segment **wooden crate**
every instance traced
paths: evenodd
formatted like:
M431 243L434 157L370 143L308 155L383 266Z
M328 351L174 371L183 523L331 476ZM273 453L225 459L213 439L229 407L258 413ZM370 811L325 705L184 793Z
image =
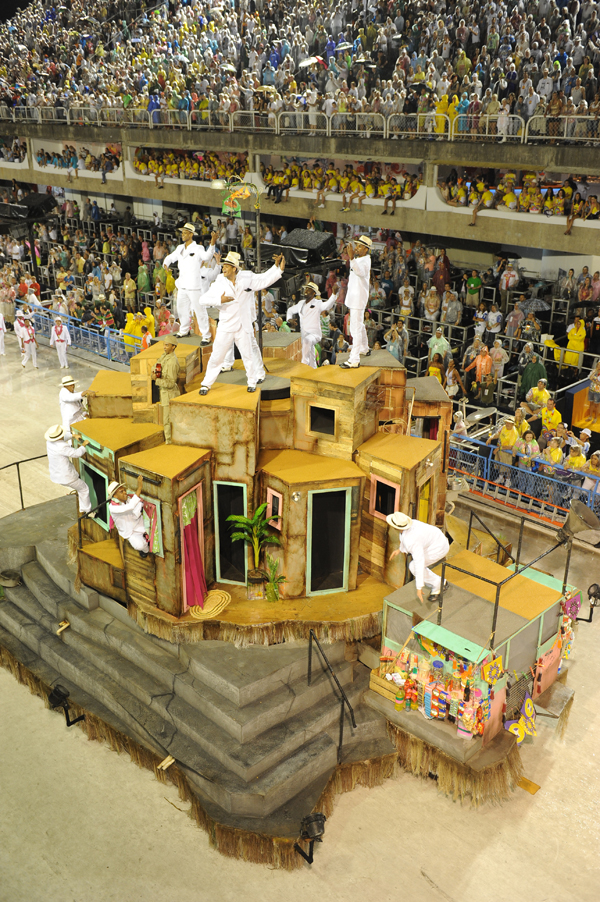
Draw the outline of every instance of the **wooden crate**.
M88 397L88 404L89 416L98 418L121 417L133 417L131 377L129 373L106 370L99 370L90 386L90 391L95 393L95 397Z
M385 698L395 702L398 690L398 689L395 685L384 678L380 677L377 670L371 670L370 677L369 688Z

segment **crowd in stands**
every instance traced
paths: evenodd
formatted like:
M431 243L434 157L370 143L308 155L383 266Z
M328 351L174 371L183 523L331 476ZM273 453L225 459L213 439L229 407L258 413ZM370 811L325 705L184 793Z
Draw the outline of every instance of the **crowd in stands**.
M355 200L359 212L365 199L382 201L384 205L383 213L393 215L398 201L410 200L423 182L422 173L410 174L397 164L387 164L370 161L353 163L347 162L336 168L334 161L319 161L313 162L291 159L283 161L278 168L270 164L261 163L260 173L267 190L267 197L274 197L276 203L289 200L290 191L308 191L316 194L315 206L324 207L328 196L337 195L342 197L342 212L348 212Z
M216 179L243 178L249 170L248 153L222 153L203 151L189 151L177 149L159 150L137 147L133 162L134 169L142 175L154 176L157 187L164 187L164 178L176 178L192 180L209 181Z
M470 225L475 226L478 212L482 210L503 210L513 212L538 214L548 216L567 216L567 227L565 234L570 235L574 222L579 218L582 222L600 220L600 203L594 190L600 190L588 184L587 177L581 177L577 180L570 175L559 185L547 182L543 173L525 172L519 177L515 171L507 171L494 184L487 171L470 179L458 176L455 169L448 176L440 181L439 186L443 198L450 206L473 207L473 216Z
M35 156L37 165L43 168L51 167L57 170L66 171L69 181L79 177L79 173L83 173L87 171L102 173L102 181L106 183L106 175L118 169L121 164L121 146L113 144L107 146L103 152L96 157L88 148L82 147L79 151L75 146L65 144L62 151L45 152L43 148L39 149Z
M0 161L21 163L27 160L27 150L26 143L17 137L9 139L4 138L0 139Z
M383 2L321 5L309 0L290 6L242 1L235 6L214 6L206 0L172 0L147 13L141 0L70 0L56 8L35 0L0 27L3 87L0 104L40 117L46 107L64 117L64 110L112 111L147 110L155 123L172 123L170 114L191 115L196 124L218 128L220 117L241 110L266 114L267 121L279 112L306 113L295 125L310 132L317 129L319 115L328 117L342 130L359 112L368 116L359 127L367 137L370 115L380 113L397 119L390 132L425 130L442 139L456 118L459 132L476 140L487 116L492 116L499 140L505 140L527 120L552 141L562 134L561 116L572 135L598 142L600 22L594 0L572 0L562 7L553 0L522 0L514 5L492 0L467 4Z

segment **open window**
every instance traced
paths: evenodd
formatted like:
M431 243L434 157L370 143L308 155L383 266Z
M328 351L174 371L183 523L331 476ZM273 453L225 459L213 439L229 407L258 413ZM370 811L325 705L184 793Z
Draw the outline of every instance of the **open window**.
M323 407L315 405L309 405L309 418L308 431L320 437L326 437L335 439L336 433L336 409Z
M267 488L267 503L266 516L270 526L281 531L282 525L283 496L280 493L270 488Z
M400 486L382 477L371 475L371 487L369 513L379 519L385 520L388 515L399 510L400 496Z
M79 460L79 473L80 477L86 484L90 491L90 500L93 509L100 505L96 514L95 522L102 526L105 530L109 530L109 514L107 502L108 479L106 474L85 459Z

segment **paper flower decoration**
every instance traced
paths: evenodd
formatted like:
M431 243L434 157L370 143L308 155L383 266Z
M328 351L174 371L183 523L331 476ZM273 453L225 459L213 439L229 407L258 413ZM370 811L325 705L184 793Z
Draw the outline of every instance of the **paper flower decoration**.
M536 728L535 724L536 716L535 708L531 696L527 693L525 696L523 704L521 708L521 716L518 720L506 721L504 725L505 729L517 736L517 744L521 744L526 735L536 736Z
M571 620L575 620L581 608L581 593L579 592L564 600L564 609L566 614Z
M492 686L496 683L503 673L502 657L500 656L494 659L490 662L482 667L482 675L484 680Z

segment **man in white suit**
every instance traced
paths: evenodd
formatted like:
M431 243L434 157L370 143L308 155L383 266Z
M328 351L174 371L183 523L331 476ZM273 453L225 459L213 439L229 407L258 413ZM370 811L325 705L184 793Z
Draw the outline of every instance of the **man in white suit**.
M304 287L305 297L298 303L288 308L286 316L288 322L295 314L299 315L301 331L302 351L302 363L315 368L317 367L315 350L315 346L322 340L321 315L333 307L337 299L337 294L332 294L328 300L322 300L318 287L314 282L309 282Z
M163 262L164 269L168 270L173 263L177 263L180 272L176 281L177 293L177 313L180 324L179 337L183 337L189 334L191 322L191 311L196 308L197 302L203 289L201 270L202 263L208 260L213 256L217 238L216 232L212 231L210 247L206 250L194 241L195 227L192 223L188 222L180 229L183 243L178 246L174 252L166 256ZM207 315L198 323L202 333L202 345L207 346L211 340L209 324Z
M438 563L447 555L449 548L449 542L441 530L435 526L416 520L412 519L402 512L396 512L386 517L389 526L399 531L399 548L392 552L390 560L400 553L409 554L413 557L408 567L415 578L418 599L423 602L422 588L427 585L431 590L428 601L435 601L441 592L441 578L428 568Z
M370 354L366 330L364 324L364 312L367 306L369 297L371 262L370 254L372 246L371 239L363 235L352 244L347 245L346 250L350 260L350 273L345 301L350 313L349 331L352 338L352 344L347 361L341 364L341 368L356 368L360 366L360 354L367 356Z

